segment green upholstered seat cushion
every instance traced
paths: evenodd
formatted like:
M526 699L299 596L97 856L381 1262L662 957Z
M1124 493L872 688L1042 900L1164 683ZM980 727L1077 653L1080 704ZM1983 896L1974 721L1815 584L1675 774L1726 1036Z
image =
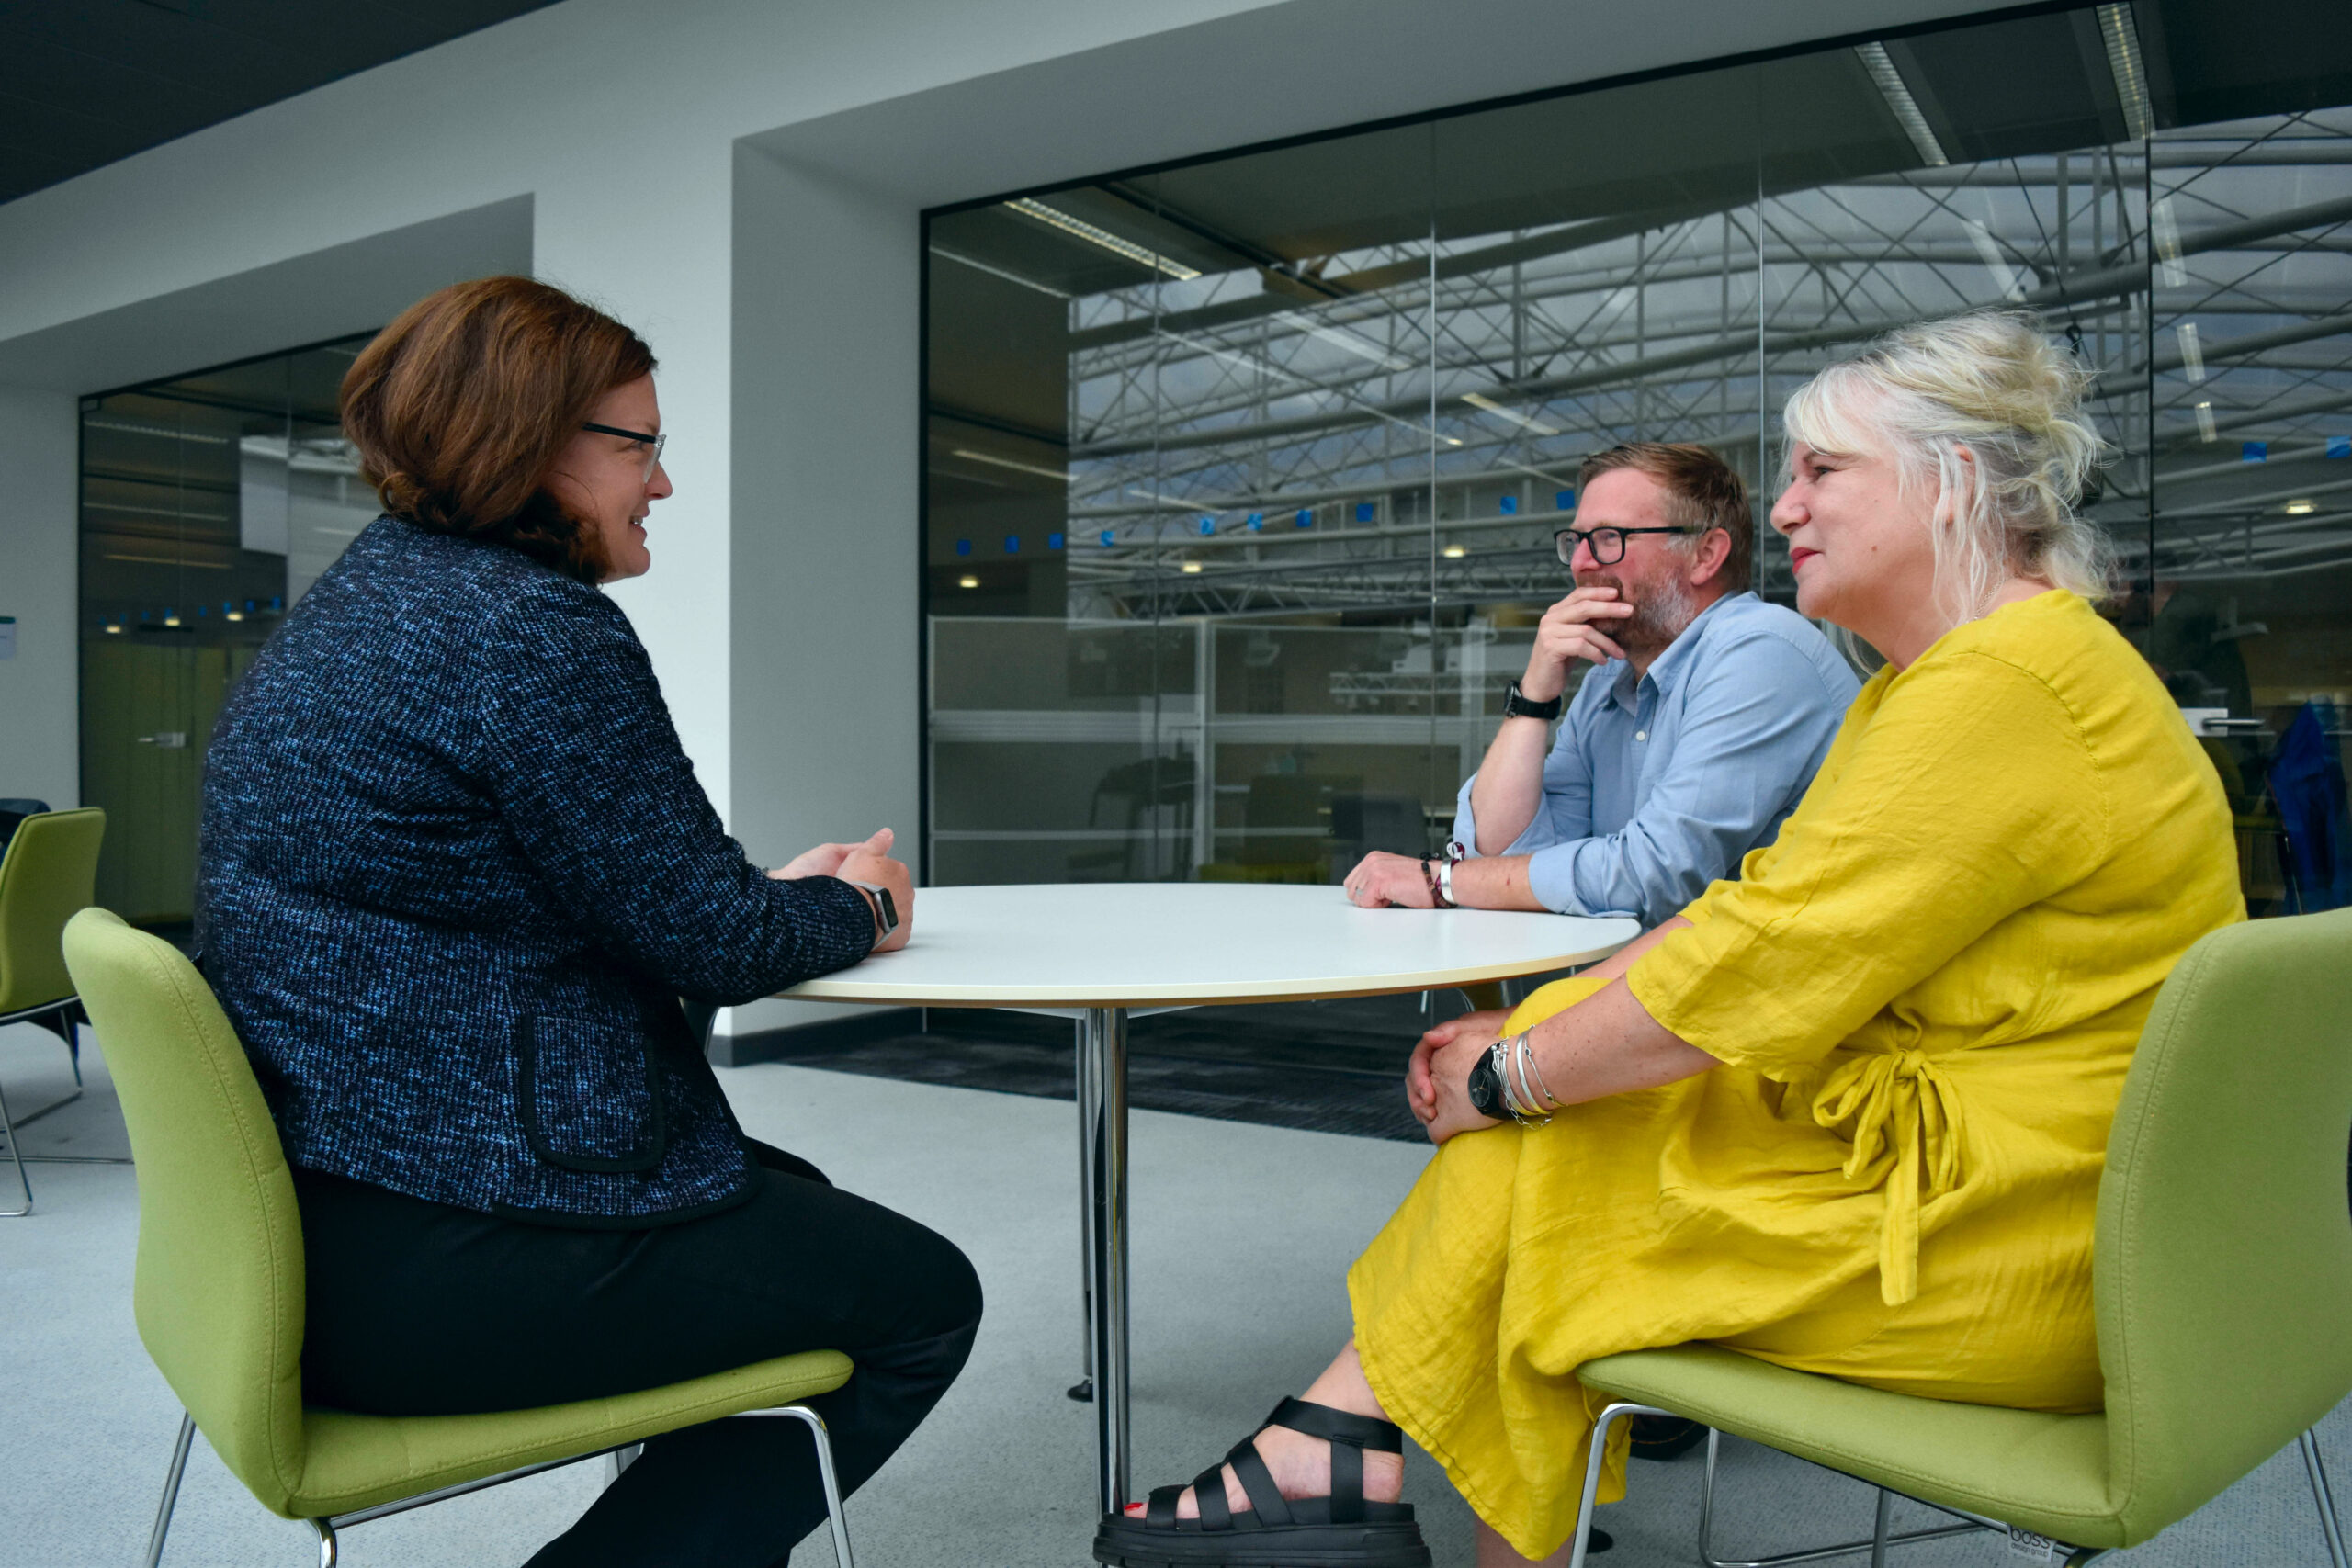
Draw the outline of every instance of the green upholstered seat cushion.
M69 917L93 902L96 871L106 822L103 809L85 809L37 814L24 818L0 855L0 1016L65 999L75 991L62 953L61 935Z
M324 1517L346 1513L537 1463L601 1451L671 1430L746 1411L796 1403L842 1386L854 1371L849 1357L829 1349L786 1357L643 1392L532 1410L455 1416L382 1417L312 1408L305 1412L305 1463L300 1487L281 1500L262 1499L288 1517Z
M2118 1547L2132 1543L2109 1501L2106 1418L2099 1415L2055 1415L1918 1398L1788 1370L1716 1347L1694 1345L1603 1357L1578 1369L1580 1382L1621 1400L1653 1404L1921 1500L1992 1517L2080 1546Z

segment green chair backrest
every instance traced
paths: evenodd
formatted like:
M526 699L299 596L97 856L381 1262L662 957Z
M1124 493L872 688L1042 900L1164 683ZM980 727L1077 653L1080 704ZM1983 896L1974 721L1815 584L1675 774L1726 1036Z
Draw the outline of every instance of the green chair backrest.
M301 1479L304 1448L300 1365L305 1322L305 1266L299 1211L278 1134L243 1049L202 976L176 949L101 908L85 908L66 924L64 955L118 1089L136 1165L141 1209L133 1301L138 1329L156 1365L226 1465L266 1506L282 1511Z
M0 858L0 1016L70 998L75 991L62 954L61 938L68 919L93 902L96 866L106 822L105 811L94 808L36 814L23 818Z
M2166 981L2144 1030L2118 1108L2098 1201L2094 1294L2107 1402L2111 1501L2139 1538L2194 1510L2315 1423L2352 1389L2352 1216L2347 1216L2346 1149L2352 1132L2352 910L2233 925L2198 942Z

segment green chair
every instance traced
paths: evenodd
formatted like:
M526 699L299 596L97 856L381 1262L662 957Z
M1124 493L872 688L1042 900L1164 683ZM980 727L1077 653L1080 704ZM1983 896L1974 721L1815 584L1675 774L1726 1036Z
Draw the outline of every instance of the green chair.
M337 1529L616 1450L673 1429L730 1416L791 1416L811 1429L840 1568L853 1564L825 1424L803 1401L843 1385L854 1364L834 1350L794 1355L643 1392L533 1410L442 1417L380 1417L306 1406L301 1396L300 1359L305 1320L305 1262L297 1201L277 1134L244 1052L200 974L173 947L95 908L75 916L65 930L64 954L108 1057L139 1170L140 1222L133 1306L141 1338L185 1409L146 1560L159 1562L194 1432L200 1427L229 1470L272 1512L312 1526L322 1568L333 1568Z
M2346 1568L2346 1555L2312 1427L2352 1391L2352 1220L2347 1219L2345 1166L2352 1095L2352 910L2236 925L2198 942L2166 981L2143 1032L2114 1120L2097 1212L2093 1280L2105 1406L2102 1414L2056 1415L1910 1397L1782 1369L1720 1348L1695 1345L1601 1357L1578 1370L1579 1381L1618 1401L1602 1412L1582 1495L1588 1514L1597 1493L1603 1440L1617 1420L1645 1411L1684 1416L1880 1486L1878 1523L1871 1548L1873 1564L1884 1561L1890 1490L1974 1523L2009 1533L2013 1547L2073 1565L2143 1542L2196 1510L2291 1441L2300 1440L2332 1563Z
M23 1195L23 1207L0 1212L0 1218L29 1214L33 1199L19 1147L18 1129L82 1097L76 1027L83 1016L62 952L61 939L69 917L92 904L97 859L107 820L103 809L86 808L24 816L0 855L0 1025L36 1021L60 1034L66 1043L76 1086L70 1093L21 1118L11 1118L4 1091L0 1091L0 1123Z

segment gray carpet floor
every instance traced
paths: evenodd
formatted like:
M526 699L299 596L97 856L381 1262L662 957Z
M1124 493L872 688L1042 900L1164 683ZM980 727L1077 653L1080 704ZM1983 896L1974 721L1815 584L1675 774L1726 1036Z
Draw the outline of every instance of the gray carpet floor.
M1063 1397L1080 1370L1074 1133L1067 1102L770 1064L721 1073L748 1130L813 1158L842 1183L932 1224L970 1252L989 1290L989 1313L970 1369L931 1420L850 1508L864 1568L1085 1563L1091 1527L1091 1408ZM1427 1151L1398 1142L1140 1111L1132 1122L1137 1483L1189 1477L1312 1374L1348 1332L1341 1272L1416 1178ZM133 1172L122 1165L35 1165L36 1214L0 1224L0 1568L69 1568L139 1562L178 1413L138 1343L129 1307L137 1208ZM356 1568L516 1564L584 1507L603 1472L588 1464L350 1531L343 1561ZM2301 1468L2290 1450L2154 1542L2108 1560L2132 1568L2313 1563L2325 1559ZM1866 1533L1873 1497L1868 1488L1741 1442L1725 1440L1721 1551L1780 1551ZM261 1568L314 1561L307 1531L263 1512L199 1443L164 1562L175 1568ZM1601 1563L1629 1568L1692 1562L1700 1468L1696 1455L1669 1464L1636 1464L1630 1498L1601 1514L1620 1544ZM28 1152L100 1156L128 1152L100 1063L91 1052L89 1097L26 1131ZM21 1111L65 1086L63 1052L52 1037L23 1026L0 1031L0 1084ZM1440 1565L1469 1563L1469 1519L1431 1464L1413 1455L1407 1477ZM1905 1568L2008 1562L2005 1541L1981 1534L1904 1550ZM2352 1406L2323 1424L2323 1444L2352 1482ZM822 1568L832 1560L821 1535L795 1552L793 1568Z

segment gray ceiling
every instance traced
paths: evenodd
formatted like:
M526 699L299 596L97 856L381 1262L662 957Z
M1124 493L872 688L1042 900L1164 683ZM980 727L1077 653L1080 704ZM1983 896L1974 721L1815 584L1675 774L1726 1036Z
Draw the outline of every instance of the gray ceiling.
M547 0L0 0L0 203L217 123L552 3Z

